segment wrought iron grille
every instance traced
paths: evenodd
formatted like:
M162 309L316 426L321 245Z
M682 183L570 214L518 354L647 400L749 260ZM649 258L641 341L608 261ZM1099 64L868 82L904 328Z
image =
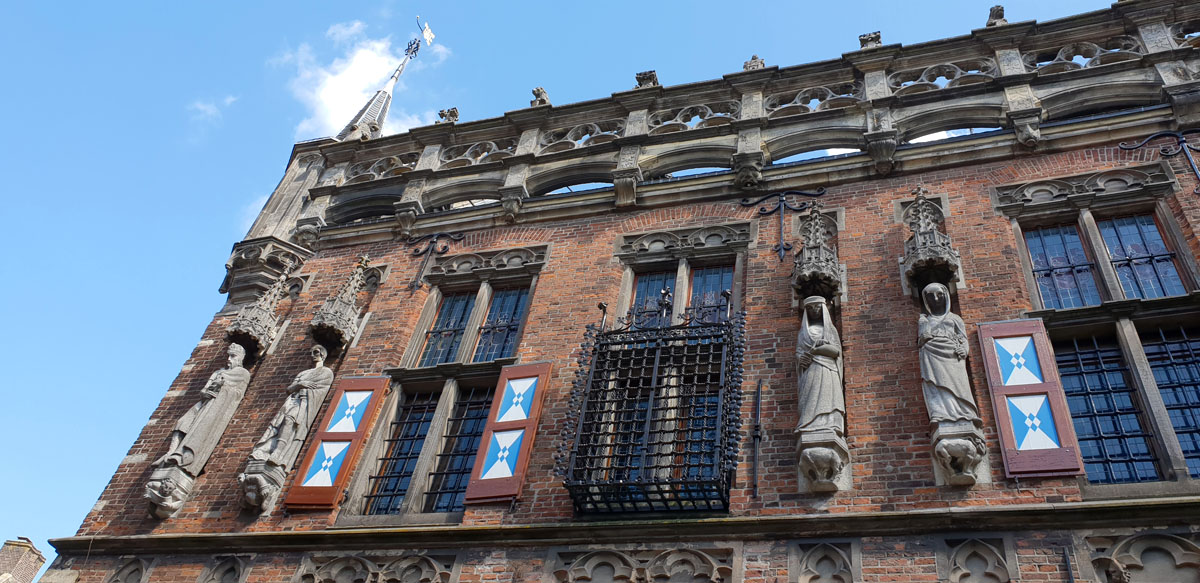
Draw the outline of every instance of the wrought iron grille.
M426 367L454 361L466 327L476 296L474 292L450 294L443 298L436 321L427 334L425 346L419 366Z
M1141 215L1099 221L1098 225L1111 257L1111 262L1117 273L1126 297L1147 299L1184 294L1186 290L1178 274L1174 260L1175 254L1168 249L1151 215Z
M1129 382L1129 374L1120 349L1114 341L1092 337L1055 343L1056 360L1081 450L1088 479L1091 483L1122 483L1152 481L1160 479L1156 456L1138 398Z
M519 333L527 306L528 288L496 290L485 323L480 329L480 334L474 358L474 362L485 362L512 356L515 352Z
M430 483L426 494L424 512L453 512L462 511L464 507L463 500L492 401L493 390L489 388L461 389L448 422L442 449L437 455L436 468L430 475Z
M394 514L402 512L403 499L408 490L416 464L425 440L438 403L438 393L404 394L385 445L385 455L380 458L378 472L370 477L370 493L366 497L366 514Z
M590 325L572 397L572 415L565 427L563 449L570 453L560 458L559 469L578 513L727 510L740 439L741 380L744 345L744 315L739 313L714 322L698 320L689 308L681 325L650 328L632 326L638 315L632 312L625 327L603 332ZM669 321L670 304L665 295L659 322Z
M1075 226L1066 225L1025 231L1025 238L1032 264L1033 275L1038 287L1044 308L1051 309L1075 308L1100 304L1100 298L1093 273L1094 265L1089 261Z
M1188 466L1189 474L1194 478L1200 478L1200 330L1179 328L1161 328L1145 331L1141 335L1143 347L1154 375L1157 386L1163 400Z

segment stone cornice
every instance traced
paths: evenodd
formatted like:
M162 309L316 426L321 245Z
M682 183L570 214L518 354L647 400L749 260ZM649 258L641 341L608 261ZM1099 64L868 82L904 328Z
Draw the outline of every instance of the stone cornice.
M648 519L641 517L630 520L518 525L389 527L243 533L197 533L115 536L73 536L49 541L61 555L185 554L204 554L234 550L241 552L302 552L314 549L361 549L413 547L482 548L493 546L552 546L572 544L670 541L674 543L733 539L760 540L816 537L909 535L945 531L1005 531L1039 529L1117 528L1127 526L1187 526L1200 523L1200 496L1172 498L1037 504L990 507L963 507L901 511L794 515Z

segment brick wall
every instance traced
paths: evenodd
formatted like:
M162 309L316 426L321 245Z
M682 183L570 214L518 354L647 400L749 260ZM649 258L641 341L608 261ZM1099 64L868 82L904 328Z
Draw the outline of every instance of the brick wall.
M29 539L21 537L16 540L6 540L0 550L0 579L6 574L11 575L16 583L30 583L45 562L45 557L37 550Z

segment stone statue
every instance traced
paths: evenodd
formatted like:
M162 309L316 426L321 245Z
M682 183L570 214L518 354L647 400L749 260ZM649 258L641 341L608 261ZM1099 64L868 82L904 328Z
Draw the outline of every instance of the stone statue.
M989 17L985 27L1001 26L1008 24L1008 22L1005 17L1005 8L1001 5L996 5L990 8Z
M534 100L531 100L531 106L534 107L546 105L551 105L548 95L545 89L541 87L537 87L531 91L535 98Z
M268 514L273 510L284 479L294 463L332 383L335 373L323 365L328 353L324 347L318 344L310 351L315 366L298 374L288 388L289 395L250 454L250 461L245 472L238 477L243 489L243 507L260 510L262 514Z
M941 283L929 283L921 293L926 312L920 316L918 344L923 395L934 431L934 457L947 473L947 481L954 485L970 485L976 482L975 468L986 454L981 433L982 421L971 388L966 366L968 350L965 324L959 316L950 311L949 289Z
M880 31L875 31L873 32L859 35L860 49L867 49L880 47L882 46L881 35Z
M459 121L459 112L456 106L451 108L438 111L439 120L434 123L454 123Z
M834 326L824 297L812 296L804 299L802 321L796 348L799 392L799 420L795 430L799 443L799 464L802 477L813 491L825 492L839 489L838 482L848 458L848 449L844 441L845 421L845 407L842 379L841 341L838 332Z
M176 512L188 498L193 481L203 469L243 397L251 375L242 365L246 350L239 344L231 342L228 348L228 363L226 367L213 373L201 391L201 399L188 410L176 423L171 434L167 452L151 464L154 469L146 486L145 496L151 503L151 511L154 516L165 519Z
M755 54L756 55L752 55L751 59L743 63L743 71L748 71L762 69L765 67L765 63L763 59L759 58L759 56Z

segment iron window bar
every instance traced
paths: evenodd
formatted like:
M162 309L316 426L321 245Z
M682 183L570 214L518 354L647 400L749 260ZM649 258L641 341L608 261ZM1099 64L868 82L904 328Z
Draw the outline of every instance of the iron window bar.
M1025 238L1032 266L1032 273L1037 284L1044 308L1049 309L1074 308L1101 304L1094 276L1094 264L1088 260L1077 230L1071 225L1025 231Z
M1157 385L1183 453L1191 477L1200 479L1200 330L1181 327L1175 328L1158 328L1142 333L1141 337L1144 351L1148 359Z
M1149 299L1187 293L1175 265L1175 253L1168 251L1152 215L1140 215L1099 221L1098 225L1109 252L1112 264L1117 273L1126 297Z
M430 473L429 487L425 494L424 512L458 512L464 509L464 497L480 444L492 401L493 388L472 388L461 391L448 421L441 451L437 454L435 470Z
M1129 380L1129 372L1119 347L1111 340L1100 341L1095 336L1081 340L1077 338L1055 344L1056 361L1077 436L1089 482L1107 484L1155 481L1161 479L1152 435L1147 431L1142 408Z
M704 322L689 307L681 324L670 326L671 303L666 289L661 294L657 327L648 328L633 309L612 331L589 325L572 398L571 414L564 428L565 455L560 456L559 468L577 513L616 513L670 511L725 511L728 507L740 440L741 371L744 348L744 314L728 315L719 322Z
M466 324L472 310L476 294L472 292L447 295L443 298L436 321L426 335L425 345L419 366L428 367L454 361L461 341L466 329Z
M524 320L528 297L528 288L496 290L485 324L480 327L479 339L474 357L474 362L486 362L514 356L521 326Z
M729 291L732 285L733 271L733 266L696 268L692 274L692 289L690 306L694 317L692 323L713 323L727 320L729 316L729 306L731 295Z
M632 326L640 328L657 328L671 325L671 309L663 310L664 302L669 302L674 293L676 275L674 270L642 274L637 277L633 305L628 317L628 321Z
M394 514L402 512L402 503L410 485L414 469L423 446L437 406L438 393L404 394L395 418L391 424L389 436L385 441L385 455L379 459L378 472L368 478L371 486L366 497L366 514Z

